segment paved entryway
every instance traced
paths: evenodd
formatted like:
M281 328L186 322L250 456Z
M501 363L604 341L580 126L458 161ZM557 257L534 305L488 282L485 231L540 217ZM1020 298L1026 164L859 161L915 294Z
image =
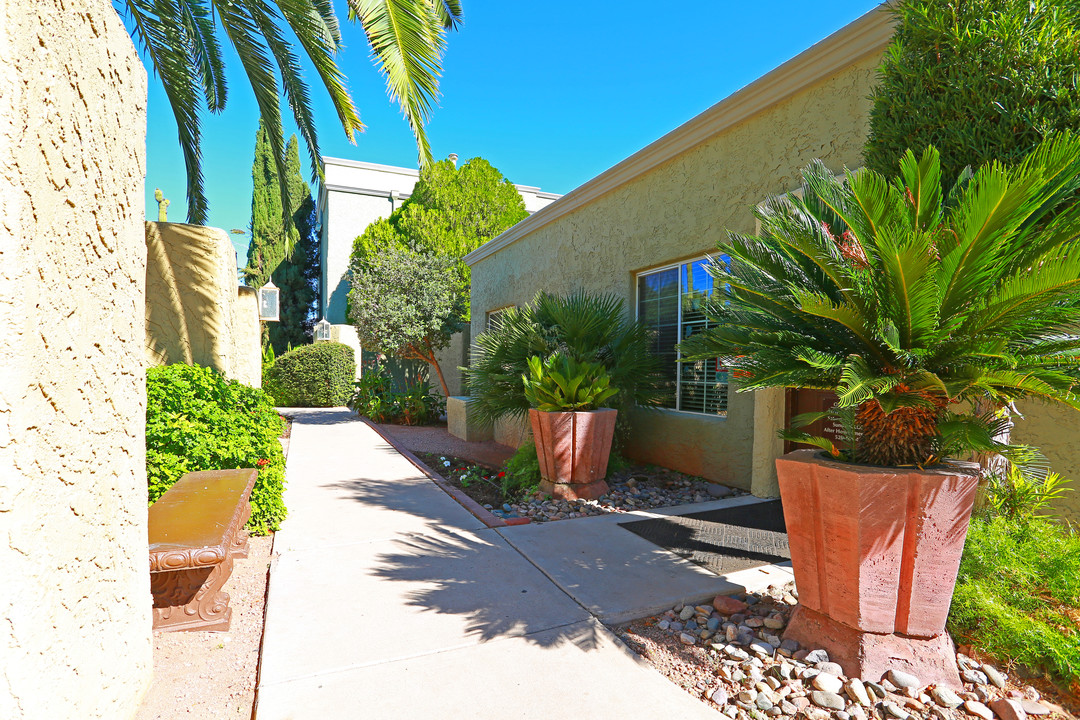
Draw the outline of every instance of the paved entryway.
M296 412L287 467L289 517L275 539L276 558L271 570L256 713L259 720L358 718L620 718L678 717L715 720L717 713L690 697L631 654L576 600L548 577L558 575L558 568L541 570L496 530L487 529L347 410ZM569 530L590 519L551 523ZM613 526L610 530L639 541L634 535ZM619 586L620 592L635 593L634 586ZM673 562L697 568L665 552ZM528 545L523 535L514 544ZM659 555L652 566L664 565Z

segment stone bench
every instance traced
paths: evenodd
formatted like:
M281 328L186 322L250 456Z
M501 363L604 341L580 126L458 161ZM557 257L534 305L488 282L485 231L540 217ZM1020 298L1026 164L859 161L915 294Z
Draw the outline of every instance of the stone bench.
M149 550L153 607L153 629L158 630L195 630L228 631L230 622L229 595L221 589L231 574L234 558L248 556L248 540L245 524L250 516L249 497L258 475L256 468L187 473L149 508Z

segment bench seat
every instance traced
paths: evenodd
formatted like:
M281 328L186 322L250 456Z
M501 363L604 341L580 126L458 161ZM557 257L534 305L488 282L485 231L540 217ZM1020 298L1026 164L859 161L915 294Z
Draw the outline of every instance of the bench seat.
M239 469L187 473L149 508L149 553L153 602L153 629L158 630L228 630L231 616L229 595L221 589L231 573L234 557L247 557L248 543L245 524L250 516L249 496L258 476L257 469Z

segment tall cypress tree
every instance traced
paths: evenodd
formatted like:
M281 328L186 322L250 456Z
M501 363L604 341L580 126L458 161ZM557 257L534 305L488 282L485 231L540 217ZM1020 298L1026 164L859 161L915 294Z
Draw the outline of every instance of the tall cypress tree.
M292 229L286 230L282 217L278 177L267 132L261 121L257 134L252 174L253 178L252 216L250 227L251 236L244 275L247 285L257 288L262 287L270 278L280 291L280 322L265 324L263 336L265 342L273 346L275 353L280 354L290 346L298 346L309 341L315 317L315 305L318 276L318 247L314 232L315 208L310 189L302 177L296 135L290 138L286 151L287 179L290 200L294 211Z
M892 177L903 152L910 147L918 156L928 144L940 151L943 185L950 188L966 165L975 169L991 160L1011 164L1026 156L1043 138L1055 131L1080 129L1080 0L949 0L903 0L890 6L898 29L879 69L879 79L871 97L870 135L863 155L868 168Z

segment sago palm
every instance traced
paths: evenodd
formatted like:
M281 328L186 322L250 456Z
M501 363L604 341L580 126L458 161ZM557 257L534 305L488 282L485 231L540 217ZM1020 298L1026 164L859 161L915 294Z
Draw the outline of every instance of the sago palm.
M280 104L279 82L310 155L313 182L322 178L320 154L308 85L303 76L298 53L290 33L311 62L330 97L349 141L363 127L335 58L341 49L340 29L331 0L114 0L114 5L124 15L133 38L161 82L173 112L187 173L188 222L199 224L207 222L207 201L204 193L200 141L200 115L204 109L217 113L226 107L227 86L219 36L221 30L238 55L267 129L281 184L283 216L290 221L293 212L288 199L285 147ZM446 29L454 29L461 18L460 0L348 0L349 17L362 25L392 98L400 105L417 141L421 166L428 164L432 158L424 127L437 97Z
M974 406L992 407L1026 397L1080 406L1074 389L1080 375L1080 210L1075 198L1080 182L1080 140L1069 134L1046 141L1013 169L992 163L964 176L947 196L941 188L939 154L930 147L919 160L910 151L901 159L899 176L894 180L864 169L837 180L819 161L805 169L803 195L772 198L757 210L760 236L733 234L722 248L731 262L713 261L711 271L724 292L713 296L706 308L712 327L682 343L684 358L721 357L741 379L741 390L776 387L834 390L851 446L843 450L826 440L794 435L854 461L882 465L925 465L958 452L1004 450L992 441L992 420L969 409Z

